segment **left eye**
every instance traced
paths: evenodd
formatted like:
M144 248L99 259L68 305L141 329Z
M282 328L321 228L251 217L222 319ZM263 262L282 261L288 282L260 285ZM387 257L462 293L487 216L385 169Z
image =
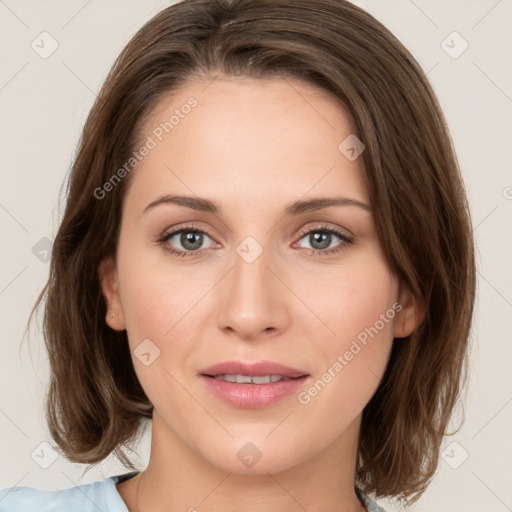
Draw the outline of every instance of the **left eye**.
M324 251L343 244L343 242L350 243L350 239L342 233L327 229L317 229L319 228L308 231L304 234L300 240L305 239L309 246L303 247L308 249ZM337 238L339 243L335 243ZM334 246L332 245L334 241Z

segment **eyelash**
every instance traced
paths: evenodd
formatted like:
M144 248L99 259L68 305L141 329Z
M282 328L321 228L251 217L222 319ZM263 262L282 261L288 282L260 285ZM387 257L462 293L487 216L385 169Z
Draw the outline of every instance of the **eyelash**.
M193 224L185 226L180 226L167 231L156 241L163 246L165 251L176 256L187 257L198 257L203 250L189 251L182 251L171 247L167 242L177 234L184 232L192 232L205 234L213 239L206 230L199 228ZM353 240L345 234L337 229L331 228L325 225L321 225L308 229L302 229L299 234L299 240L310 233L317 232L327 233L335 235L343 242L333 248L329 249L316 249L304 248L314 255L319 254L323 256L337 253L345 249L347 244L352 244Z

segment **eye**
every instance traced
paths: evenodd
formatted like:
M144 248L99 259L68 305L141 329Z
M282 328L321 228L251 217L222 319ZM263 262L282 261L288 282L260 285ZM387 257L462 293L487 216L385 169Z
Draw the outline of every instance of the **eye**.
M324 225L301 231L300 236L301 236L300 240L304 239L308 245L302 248L308 249L314 253L323 255L336 253L344 249L348 244L352 244L353 240L344 233L339 230L328 227Z
M193 226L186 226L168 231L161 236L158 241L164 248L169 253L181 256L195 256L203 250L211 247L213 241L206 232ZM205 242L209 240L210 241L209 245L204 246Z
M165 250L174 255L183 257L188 256L199 256L206 249L212 248L215 243L211 237L203 230L193 225L181 226L166 231L158 240ZM353 243L353 240L342 231L323 225L306 230L300 231L300 240L294 244L315 254L322 255L327 255L339 252L344 249L348 245ZM305 239L306 246L299 244L302 239Z

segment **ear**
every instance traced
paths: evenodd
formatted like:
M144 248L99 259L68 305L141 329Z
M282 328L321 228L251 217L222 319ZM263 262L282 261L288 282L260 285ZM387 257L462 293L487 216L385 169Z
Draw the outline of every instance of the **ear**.
M418 298L414 296L407 285L400 281L399 290L398 302L402 308L396 313L394 324L394 338L405 338L414 332L424 320L426 313L425 307L420 303Z
M126 327L120 300L119 291L116 268L115 258L112 256L101 261L101 262L98 268L98 275L100 282L100 286L107 305L106 322L111 328L117 331L123 331Z

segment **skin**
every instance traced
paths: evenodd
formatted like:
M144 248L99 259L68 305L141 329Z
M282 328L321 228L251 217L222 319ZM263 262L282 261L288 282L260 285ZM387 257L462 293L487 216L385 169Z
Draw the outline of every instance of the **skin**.
M145 472L117 486L129 509L136 510L136 492L139 482L138 511L196 510L205 511L364 511L353 489L361 412L376 390L386 368L392 344L409 335L419 323L416 301L388 268L379 243L371 211L355 206L334 206L293 216L283 216L283 209L294 201L325 197L347 197L370 205L363 179L361 157L350 162L337 147L353 130L343 109L325 92L297 80L212 77L188 83L159 103L142 130L142 141L192 95L199 103L134 169L124 203L117 257L104 260L98 269L108 306L107 323L115 330L127 329L136 374L154 407L150 461ZM311 376L302 388L306 390L329 369L364 329L372 325L397 302L403 307L307 405L300 404L295 393L264 409L240 409L220 401L197 376L202 368L225 360L274 361L305 371ZM169 228L191 224L207 233L196 255L182 257L166 253L165 246L184 251L179 235L163 243L156 241ZM206 197L219 205L223 212L214 214L168 203L144 211L147 205L166 194ZM338 229L353 239L349 244L333 234L328 250L318 246L310 235L300 235L301 228L325 232L323 227ZM264 249L256 260L248 264L235 249L249 235ZM148 337L161 354L147 367L132 352ZM236 454L249 441L262 453L261 459L249 469ZM321 254L333 248L339 252Z

